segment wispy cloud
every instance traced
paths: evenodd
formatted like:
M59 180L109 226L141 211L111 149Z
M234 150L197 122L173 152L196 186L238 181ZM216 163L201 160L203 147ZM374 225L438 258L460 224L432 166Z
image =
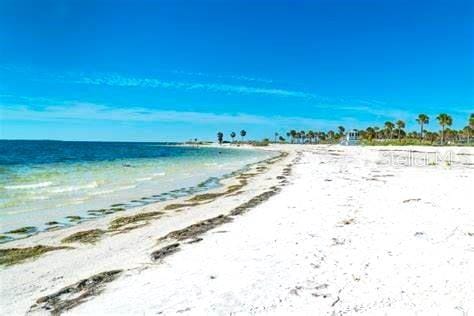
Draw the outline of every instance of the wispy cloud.
M382 124L383 120L413 118L415 114L398 110L380 109L364 105L340 105L331 110L329 117L327 111L322 111L320 116L305 117L291 115L285 116L273 114L265 116L248 113L226 113L162 110L156 107L132 106L120 106L74 100L70 101L64 101L45 98L29 97L2 94L0 98L0 114L4 120L55 121L69 121L73 120L80 121L90 120L137 122L181 122L193 124L254 124L277 127L307 128L333 128L338 125L345 124L355 127L364 126L361 124ZM122 79L117 79L119 84L123 84ZM136 84L133 80L128 84ZM361 112L369 115L360 115Z
M336 126L342 122L340 121L352 122L352 119L332 120L291 116L266 116L254 115L246 113L220 113L181 111L165 111L139 107L118 108L100 104L74 101L70 101L54 105L50 105L39 108L33 108L22 104L4 105L0 105L0 111L4 120L49 121L109 121L132 122L180 122L194 124L211 124L215 125L234 124L268 126L280 128L291 127L289 126L320 128L330 128Z
M389 105L378 100L370 99L362 99L355 97L324 97L314 93L292 89L287 89L275 86L272 82L262 79L243 76L221 75L211 75L203 73L176 71L176 73L199 79L208 79L217 78L219 82L208 82L182 81L178 76L171 80L153 77L141 77L131 76L115 73L86 73L68 72L62 73L42 72L30 68L5 65L0 65L0 70L9 71L23 74L31 80L108 87L144 88L155 89L171 89L182 91L212 92L231 95L246 95L288 98L303 100L308 109L312 109L312 114L316 111L324 112L332 117L337 117L373 119L379 122L386 120L402 119L412 121L417 114L411 108ZM170 119L176 113L174 120L181 120L187 117L195 119L205 118L222 120L227 119L236 122L235 114L230 119L229 115L191 112L153 111L153 116L142 117L137 114L140 107L121 109L121 113L116 112L121 108L114 107L116 114L129 114L129 120L139 119L144 120L161 120ZM234 80L239 80L250 84L229 84ZM32 100L21 100L20 104L32 105ZM87 104L87 102L75 102L76 106ZM247 115L242 117L249 121L253 116ZM38 100L45 105L51 106L50 102L42 102L45 100ZM472 112L472 107L467 107L465 113ZM457 107L459 112L466 107ZM36 117L41 117L40 113L35 113ZM102 109L95 114L107 111ZM66 109L62 109L64 113L69 113ZM57 114L61 111L50 111ZM280 119L277 115L272 119ZM71 105L63 104L65 108ZM153 106L147 104L147 108Z
M232 94L264 95L268 96L291 97L304 98L314 100L324 100L325 98L313 93L302 91L270 86L272 80L251 77L240 75L222 75L208 74L197 72L171 71L171 73L180 74L196 78L217 79L218 82L198 82L195 80L188 81L172 80L160 78L128 76L116 73L79 73L69 72L61 73L43 72L35 70L29 67L21 67L14 65L0 65L0 70L18 73L27 75L31 80L54 82L85 84L101 86L120 87L156 88L167 89L194 90ZM238 81L252 83L252 85L236 84L224 81Z
M104 74L94 76L84 75L74 80L75 83L95 85L126 87L156 88L194 90L204 90L214 92L245 94L250 94L265 95L287 97L294 97L312 99L323 99L323 98L315 94L300 91L277 88L260 87L252 86L227 84L223 83L198 83L186 82L170 81L153 78L145 78L129 77L117 74Z
M378 106L370 105L372 106L364 105L342 105L338 108L342 111L360 112L373 115L379 118L388 118L407 119L413 118L417 115L415 112L399 109L394 108L390 108L386 106Z
M225 80L228 79L232 80L241 81L253 82L253 83L257 82L269 84L274 82L273 80L261 78L252 77L241 75L226 75L212 74L200 72L190 72L178 70L173 70L175 71L170 71L175 74L189 76L194 77L198 77L214 79L221 79Z

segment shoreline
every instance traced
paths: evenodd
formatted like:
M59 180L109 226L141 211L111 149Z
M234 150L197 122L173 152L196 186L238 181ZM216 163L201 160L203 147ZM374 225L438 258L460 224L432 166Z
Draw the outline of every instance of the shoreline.
M15 249L31 249L33 257L0 267L0 272L2 299L2 310L11 308L12 314L19 310L25 311L32 305L31 298L40 296L45 291L53 291L78 279L84 279L94 274L116 269L134 270L144 262L149 261L150 253L157 249L157 240L169 233L229 212L257 195L280 183L283 179L276 179L285 167L285 162L293 156L277 150L279 154L249 166L247 170L222 180L221 187L171 201L154 203L121 213L81 223L75 226L55 231L44 232L27 238L13 241L0 245L0 252ZM9 307L5 306L5 302L14 300L20 305ZM55 281L51 282L52 266L54 266ZM38 286L32 287L28 284L37 284L44 288L38 293ZM35 277L31 277L27 271L35 271ZM37 249L38 245L49 249ZM8 252L1 255L8 257Z
M142 207L154 203L167 202L191 196L194 194L222 187L221 181L234 176L236 174L244 172L252 165L263 161L270 157L243 165L237 169L226 171L216 176L209 176L195 184L188 186L188 183L182 184L177 183L175 187L167 190L161 191L157 194L147 195L150 192L137 195L134 199L117 201L116 198L106 206L97 207L93 201L91 205L87 207L81 206L81 210L76 212L72 211L67 215L51 218L36 225L31 222L26 223L22 226L12 226L0 233L0 244L8 244L14 241L32 237L38 234L54 230L66 229L87 221L93 221L115 213L125 213L133 209ZM270 152L267 150L243 147L241 148L236 148L220 146L226 149L251 149L255 151ZM217 145L212 147L219 148Z
M95 223L96 221L99 225L112 220L117 217L132 215L141 212L145 207L158 208L165 208L171 204L181 204L195 195L217 192L234 183L240 174L247 172L257 165L265 163L272 160L282 154L282 151L271 149L256 149L249 147L243 147L238 149L247 150L245 149L265 151L275 153L272 157L246 164L239 168L230 172L222 174L218 177L210 177L194 186L184 189L195 189L190 191L185 194L174 196L175 192L182 190L177 188L173 190L160 193L160 195L170 197L164 200L151 200L151 197L147 197L117 204L112 204L107 208L100 210L95 210L97 214L91 214L92 217L83 217L72 215L64 218L72 218L70 223L54 222L62 226L50 227L54 229L38 230L31 233L19 234L17 238L0 241L0 249L12 246L16 247L17 244L22 245L20 241L29 240L40 235L38 239L43 241L42 234L62 235L69 230L77 227L81 228L96 227ZM213 187L206 187L205 183L211 181L215 182ZM130 205L135 202L141 202L137 205ZM1 236L7 236L7 233L2 233ZM21 226L18 230L25 228ZM88 213L94 210L89 210Z
M466 225L474 219L463 193L472 179L472 149L461 148L452 162L441 160L435 164L413 165L408 161L385 161L386 155L421 158L430 153L418 148L388 148L360 147L291 145L287 146L272 146L269 150L284 150L289 154L270 163L259 163L250 170L228 181L225 186L168 205L176 205L165 210L165 205L146 206L131 215L149 214L136 222L132 219L115 221L120 231L110 231L112 221L86 226L98 234L87 235L86 242L80 243L82 236L70 243L60 243L62 239L84 230L76 227L66 234L54 231L48 236L15 242L15 246L28 247L39 243L55 247L68 246L74 249L58 249L21 263L0 268L2 300L0 306L10 314L41 313L53 310L80 315L90 314L197 313L203 314L254 313L289 313L309 314L316 309L323 314L339 313L356 310L375 313L386 311L454 311L457 305L464 310L474 310L468 300L474 286L469 280L469 267L474 261L472 242L474 227ZM441 297L440 286L445 278L451 281L447 298ZM386 276L396 270L402 283ZM77 287L81 280L93 284L86 289ZM426 260L416 260L421 252ZM435 179L443 179L437 185L433 185Z

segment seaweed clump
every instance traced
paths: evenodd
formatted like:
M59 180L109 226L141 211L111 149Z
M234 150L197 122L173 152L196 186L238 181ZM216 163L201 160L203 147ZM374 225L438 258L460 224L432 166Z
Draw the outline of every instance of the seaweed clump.
M25 226L27 227L23 227L16 229L12 230L6 233L13 234L29 234L37 231L37 228L32 226Z
M189 226L183 229L171 232L160 239L160 240L173 239L180 241L190 239L194 239L198 236L222 224L227 223L232 221L232 218L224 215L219 215L219 216L205 220Z
M80 221L82 218L80 216L70 215L72 216L67 216L65 217L71 221L75 222L76 221Z
M135 215L119 217L115 219L110 223L109 228L113 230L119 229L127 225L132 224L138 223L154 219L162 215L164 213L157 211L153 211L155 212L148 212L135 214Z
M188 201L193 202L197 202L211 200L219 197L225 194L226 193L206 193L202 194L196 195L195 196L189 199L188 200Z
M197 195L187 200L190 202L199 202L212 200L222 196L228 195L237 191L241 189L246 185L247 185L247 180L243 179L240 179L239 184L231 185L227 187L226 191L222 192L212 193L206 193ZM179 208L178 205L181 207L198 205L195 203L192 204L170 204L173 208L172 209L176 206L176 208ZM165 209L167 209L166 206ZM169 204L168 207L170 206Z
M279 192L281 190L280 189L276 187L272 187L272 190L267 191L253 198L237 207L233 210L231 211L230 215L234 216L239 215L240 215L246 212L250 209L262 203Z
M158 250L153 252L151 255L152 260L155 261L162 259L165 257L175 253L180 250L179 249L180 244L178 243L173 243Z
M63 288L52 294L39 298L34 305L30 307L30 311L41 310L48 311L53 315L58 315L79 305L91 297L96 296L104 290L105 284L114 281L121 274L123 270L113 270L100 273Z
M43 254L51 251L65 249L69 249L69 247L59 246L61 247L51 246L38 245L33 247L21 248L14 248L0 249L0 265L5 265L7 266L19 263L27 259L35 258Z
M164 207L164 210L173 210L185 207L189 207L199 205L199 203L178 203L176 204L170 204Z
M0 235L0 242L8 241L12 239L11 237L3 235Z
M82 243L94 243L101 239L102 237L106 232L106 231L99 229L93 229L91 230L81 231L73 234L61 240L63 241L60 242L67 243L79 242Z
M170 239L174 239L180 241L192 239L196 240L198 236L222 224L230 222L233 220L231 216L235 216L240 215L252 208L262 203L279 192L281 189L277 187L271 187L271 190L265 192L253 198L237 207L231 211L230 216L224 215L220 215L216 217L205 220L189 226L183 229L171 232L164 236L159 239L159 241Z

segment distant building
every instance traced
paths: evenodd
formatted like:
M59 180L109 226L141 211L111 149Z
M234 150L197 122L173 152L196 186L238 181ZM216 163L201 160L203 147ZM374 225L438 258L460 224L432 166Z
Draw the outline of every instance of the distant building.
M358 131L354 129L346 133L345 138L341 143L343 145L357 145L360 143L359 139L359 135Z

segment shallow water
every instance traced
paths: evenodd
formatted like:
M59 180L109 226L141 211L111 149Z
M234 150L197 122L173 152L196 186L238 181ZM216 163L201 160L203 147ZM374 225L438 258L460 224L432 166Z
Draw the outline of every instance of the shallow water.
M126 208L179 197L218 186L220 177L247 165L270 157L271 153L255 150L242 150L222 148L201 148L154 143L94 142L26 141L7 141L1 140L0 145L0 233L25 226L36 226L35 230L47 227L46 222L56 221L65 226L75 223L78 219L70 220L66 216L92 217L102 215L92 210L108 208L116 204Z

